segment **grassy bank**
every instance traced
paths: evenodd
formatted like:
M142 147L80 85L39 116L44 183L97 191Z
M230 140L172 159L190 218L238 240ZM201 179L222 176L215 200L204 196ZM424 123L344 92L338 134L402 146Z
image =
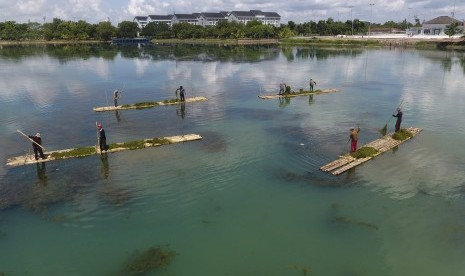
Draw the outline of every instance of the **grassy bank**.
M32 40L14 41L10 41L0 40L0 45L57 45L78 44L92 44L111 43L108 41L84 40L79 40L74 41L66 40L50 40L52 41L44 40Z

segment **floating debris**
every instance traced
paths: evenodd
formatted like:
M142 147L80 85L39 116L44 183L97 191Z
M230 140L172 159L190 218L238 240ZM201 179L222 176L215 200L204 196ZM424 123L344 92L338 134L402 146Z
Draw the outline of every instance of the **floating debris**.
M295 265L291 265L290 267L295 270L301 272L303 276L309 275L310 271L311 273L311 268L309 266L301 267L298 266L294 264Z
M176 252L169 250L160 246L155 246L157 247L152 247L142 253L136 252L125 262L124 267L125 272L131 275L136 275L143 274L149 271L157 269L165 269L171 262L176 255Z

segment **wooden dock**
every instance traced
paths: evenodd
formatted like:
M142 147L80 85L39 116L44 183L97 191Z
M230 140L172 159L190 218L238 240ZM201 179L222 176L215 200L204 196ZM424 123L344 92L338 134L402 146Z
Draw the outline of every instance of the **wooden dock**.
M316 90L312 92L311 91L293 92L293 94L287 94L281 95L277 94L265 95L259 95L258 97L262 99L273 99L291 97L305 96L321 94L338 92L340 90L336 89L325 89L323 90Z
M122 110L137 109L141 109L150 108L158 106L175 105L183 103L187 103L198 102L206 101L209 100L205 97L199 96L201 97L194 97L186 98L184 102L180 101L172 102L166 101L152 102L148 102L139 104L125 105L113 106L95 107L94 106L93 111L98 112L113 111Z
M79 155L73 156L68 156L57 158L53 157L53 153L59 153L59 154L73 151L79 149L76 148L60 150L44 152L46 159L40 159L36 160L33 154L26 155L15 157L8 159L6 165L11 166L18 166L39 163L52 161L73 158L83 157L93 155L100 154L100 150L95 148L97 146L91 146L86 149L92 148L92 151L85 152ZM158 143L151 143L152 139L147 139L141 140L144 142L142 148L155 147L167 144L179 143L198 140L202 139L201 135L195 134L185 134L187 135L182 135L166 137L159 139L167 142L162 144ZM111 153L129 150L134 148L123 147L125 146L118 147L118 145L122 145L125 143L116 143L116 147L109 149L106 153Z
M336 160L325 165L320 168L320 170L336 175L342 174L350 169L370 160L379 155L387 151L412 138L423 130L419 128L413 128L411 127L407 129L413 136L404 140L396 140L392 138L393 133L388 134L363 146L364 147L372 147L378 151L375 155L371 157L361 158L357 159L347 154L341 156Z

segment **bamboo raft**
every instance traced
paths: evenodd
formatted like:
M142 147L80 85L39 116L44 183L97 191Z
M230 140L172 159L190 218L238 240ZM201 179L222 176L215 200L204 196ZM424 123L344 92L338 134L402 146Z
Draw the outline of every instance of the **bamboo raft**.
M322 90L308 91L296 92L292 92L296 94L287 94L281 95L277 94L265 95L259 95L258 97L262 99L270 99L285 98L290 97L305 96L321 94L338 92L340 90L336 89L326 89Z
M413 128L411 127L407 129L413 136L404 140L396 140L392 138L393 132L386 135L363 146L364 147L372 147L378 151L374 156L356 159L348 154L342 155L336 160L325 165L320 168L320 170L336 175L342 174L350 169L370 160L379 155L387 151L412 138L423 130L419 128Z
M52 151L44 152L46 159L41 159L35 160L35 155L31 154L15 157L8 159L6 165L11 166L18 166L52 161L72 158L83 157L93 155L100 154L100 151L97 146L94 151L90 153L89 152L74 156L68 156L59 158L55 158L51 155L54 153L63 153L70 152L77 149L77 148L68 149ZM168 144L179 143L198 140L202 139L201 135L195 134L188 134L184 135L180 135L161 138L166 140ZM104 151L107 153L119 152L121 151L130 150L132 149L124 146L118 147L118 145L122 145L125 143L116 143L117 147ZM144 139L143 148L154 147L160 146L165 144L153 143L148 142L152 139Z
M123 105L113 106L95 107L94 106L93 111L97 112L114 111L119 110L140 109L151 108L157 106L174 105L182 103L188 103L205 101L209 100L205 97L200 96L198 97L194 97L186 98L184 102L180 101L172 102L162 101L156 102L152 102L144 104Z

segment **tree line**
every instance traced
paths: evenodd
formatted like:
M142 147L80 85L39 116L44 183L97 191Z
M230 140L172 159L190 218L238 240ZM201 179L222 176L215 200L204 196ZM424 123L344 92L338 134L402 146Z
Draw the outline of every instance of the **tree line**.
M356 19L343 22L334 20L330 18L316 22L312 21L297 24L291 21L278 27L267 25L255 20L250 21L245 24L236 22L220 21L214 26L202 26L185 23L177 23L170 26L166 23L152 22L140 29L135 21L122 21L115 27L109 22L100 22L96 24L91 24L84 21L66 21L55 17L52 22L41 24L36 22L20 23L13 21L0 22L0 40L20 41L27 40L100 40L106 41L116 37L135 37L139 35L157 39L211 39L240 39L244 38L257 39L271 38L275 39L296 36L314 36L356 35L368 34L369 29L395 29L404 30L412 26L421 26L418 19L414 25L406 21L398 22L388 21L383 24L374 24Z

